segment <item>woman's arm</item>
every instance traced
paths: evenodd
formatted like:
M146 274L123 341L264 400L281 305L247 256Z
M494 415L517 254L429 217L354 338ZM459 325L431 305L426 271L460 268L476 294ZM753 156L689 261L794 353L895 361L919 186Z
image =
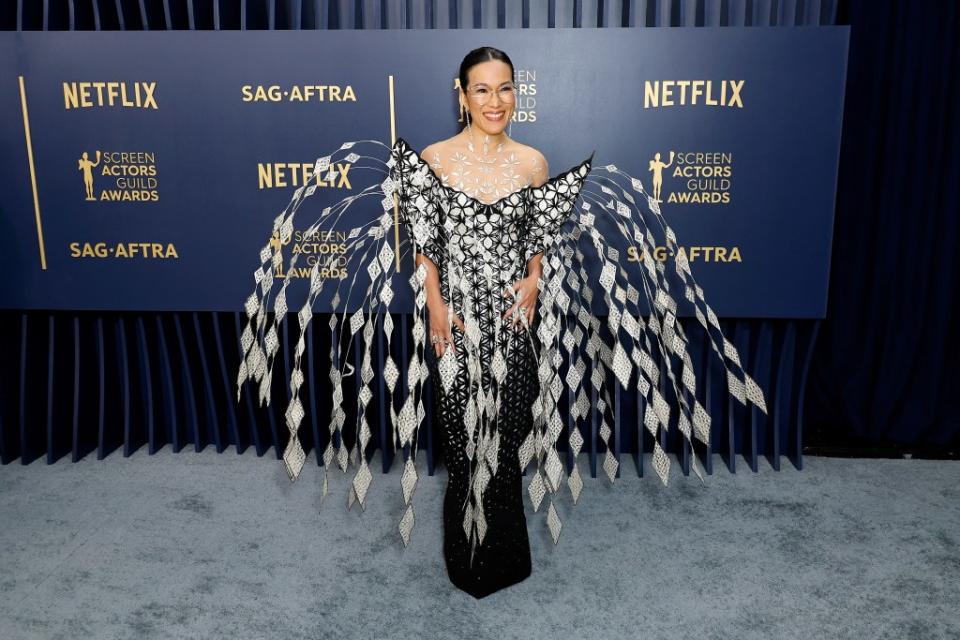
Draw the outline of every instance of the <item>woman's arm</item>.
M505 297L512 298L516 289L520 292L516 297L513 303L504 315L503 319L511 318L511 326L518 329L518 324L524 320L521 316L525 317L527 326L531 325L535 316L535 309L538 296L538 283L542 273L541 262L543 255L542 251L531 255L527 262L527 276L514 283L504 293ZM534 187L542 186L547 180L549 175L548 164L542 153L534 149L531 161L530 185ZM525 308L525 313L517 313L521 307Z
M548 179L549 173L548 164L544 156L538 150L534 150L534 155L532 161L532 168L531 185L534 187L541 187ZM540 252L533 255L528 261L528 274L536 274L538 278L542 272L541 265L541 260L544 254Z
M437 264L428 256L418 252L415 256L415 262L418 266L424 264L426 271L424 286L431 333L448 342L455 352L451 326L448 322L449 311L448 304L443 298L441 290L439 269ZM438 180L441 180L438 172L443 170L440 162L439 143L434 143L424 148L420 155L422 159L426 159L431 170ZM449 321L461 331L466 331L462 320L455 312ZM445 343L430 344L438 358L443 356L446 350ZM445 247L434 246L434 250L438 252L445 251ZM439 220L433 220L434 224L439 225Z

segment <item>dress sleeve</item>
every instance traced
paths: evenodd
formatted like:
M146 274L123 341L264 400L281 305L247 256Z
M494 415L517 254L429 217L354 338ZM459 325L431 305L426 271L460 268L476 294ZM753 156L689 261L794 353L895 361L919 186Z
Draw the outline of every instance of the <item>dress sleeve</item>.
M543 184L528 191L528 198L525 204L526 212L523 218L523 226L521 244L525 263L538 253L543 252L551 242L554 235L572 211L582 186L592 167L593 153L586 160L548 180Z
M394 163L390 171L398 197L400 219L414 244L414 252L426 255L440 270L446 254L446 241L443 226L442 213L436 191L437 180L427 164L403 138L398 138L391 152Z

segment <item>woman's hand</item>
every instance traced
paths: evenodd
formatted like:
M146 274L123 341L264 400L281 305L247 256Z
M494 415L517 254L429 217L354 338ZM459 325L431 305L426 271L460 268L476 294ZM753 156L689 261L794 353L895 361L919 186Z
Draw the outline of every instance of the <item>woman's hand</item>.
M522 316L526 316L526 326L532 325L535 314L535 307L538 296L538 283L541 275L540 268L529 269L529 275L515 282L502 293L505 297L512 298L515 291L517 296L513 304L502 317L503 321L511 316L511 326L515 331L518 327L518 323L522 322Z
M451 328L448 324L448 306L439 295L428 299L427 303L431 336L431 342L438 359L444 355L447 342L456 351ZM461 331L465 332L464 324L455 312L452 317L453 322ZM439 342L433 343L433 336L439 336Z

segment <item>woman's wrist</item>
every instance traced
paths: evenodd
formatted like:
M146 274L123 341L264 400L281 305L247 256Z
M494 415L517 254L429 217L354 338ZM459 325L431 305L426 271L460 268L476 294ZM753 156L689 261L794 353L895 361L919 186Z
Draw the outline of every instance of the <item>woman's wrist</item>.
M527 264L527 273L531 276L535 275L539 278L542 273L541 265L542 253L538 253L531 257Z
M428 290L426 297L426 303L428 308L431 308L435 306L444 304L444 302L441 293L437 291Z

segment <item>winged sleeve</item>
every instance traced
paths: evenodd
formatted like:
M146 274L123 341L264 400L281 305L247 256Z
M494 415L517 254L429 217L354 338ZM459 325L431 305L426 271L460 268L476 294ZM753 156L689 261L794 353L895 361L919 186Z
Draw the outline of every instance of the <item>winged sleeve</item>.
M415 252L425 255L440 269L444 261L446 250L446 239L443 227L442 211L436 189L437 181L429 166L403 138L398 138L391 151L393 163L390 169L390 175L394 183L399 202L399 211L400 219L413 243Z
M582 187L591 169L594 153L590 157L573 167L548 180L542 185L529 190L525 208L523 223L525 231L520 239L525 263L538 253L543 252L559 229L574 209L574 205Z

